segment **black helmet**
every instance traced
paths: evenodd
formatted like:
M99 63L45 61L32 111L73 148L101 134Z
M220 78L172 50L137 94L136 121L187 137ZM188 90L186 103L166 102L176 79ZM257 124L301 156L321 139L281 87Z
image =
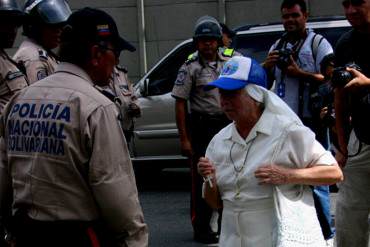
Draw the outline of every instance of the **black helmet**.
M204 16L200 18L197 21L195 26L193 39L195 40L202 37L208 37L215 38L218 40L222 40L222 35L221 28L217 20L214 18L210 16Z
M23 16L23 11L19 8L17 3L16 0L0 0L0 14L12 15L17 16Z
M48 24L58 24L66 22L71 13L70 7L65 0L26 0L24 7L24 12L31 17L35 18L43 23Z

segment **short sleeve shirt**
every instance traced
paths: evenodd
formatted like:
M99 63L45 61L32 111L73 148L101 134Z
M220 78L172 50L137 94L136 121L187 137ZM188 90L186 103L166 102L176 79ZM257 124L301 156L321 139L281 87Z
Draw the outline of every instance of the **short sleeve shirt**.
M129 79L127 74L127 70L123 68L119 67L115 67L111 78L110 83L104 90L109 89L115 96L119 98L121 102L118 104L122 114L122 126L124 130L129 130L133 127L134 119L131 115L127 113L131 104L135 104L135 107L139 108L138 102L132 84Z
M320 73L320 64L323 58L327 55L334 52L329 42L324 38L320 43L317 50L316 59L313 58L312 47L312 40L316 34L312 31L308 31L308 35L301 48L300 47L297 63L300 68L307 72L316 73ZM288 104L295 113L298 113L299 105L299 79L291 77L286 76L285 75L283 79L285 84L285 95L282 99ZM311 117L308 104L309 100L309 82L304 82L304 96L303 117ZM275 67L275 92L277 93L278 85L281 81L282 78L281 71L278 67ZM270 48L270 52L276 48L278 41ZM286 48L292 48L292 44L288 43Z
M31 84L46 77L54 72L58 63L55 57L49 52L39 45L34 41L30 39L24 40L15 54L13 58L18 62L23 62L25 66L28 79Z
M199 56L192 61L189 61L182 65L180 69L172 91L172 97L189 100L190 104L190 109L195 112L213 115L222 114L222 111L220 107L220 100L218 90L214 89L207 91L203 89L205 85L217 79L221 72L223 66L229 58L223 56L219 54L216 63L210 63L205 61Z
M0 116L6 104L14 94L16 92L28 86L28 82L25 76L18 68L15 62L11 60L11 59L5 52L0 50Z

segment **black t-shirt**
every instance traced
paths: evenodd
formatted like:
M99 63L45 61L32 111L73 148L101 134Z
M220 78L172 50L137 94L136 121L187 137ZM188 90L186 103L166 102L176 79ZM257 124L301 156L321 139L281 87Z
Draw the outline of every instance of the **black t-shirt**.
M335 51L336 66L344 66L349 63L356 63L361 69L363 74L370 78L370 34L366 34L360 33L354 30L351 30L341 36L336 46ZM350 113L352 117L352 124L357 137L363 142L370 144L370 89L364 89L359 92L351 93L350 100Z

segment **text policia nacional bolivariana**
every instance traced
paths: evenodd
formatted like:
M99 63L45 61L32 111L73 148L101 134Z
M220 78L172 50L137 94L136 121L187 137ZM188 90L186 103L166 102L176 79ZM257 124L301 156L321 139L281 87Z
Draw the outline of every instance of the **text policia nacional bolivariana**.
M15 104L12 109L8 119L8 151L18 152L43 153L53 155L64 155L65 151L64 144L66 138L65 131L65 125L70 123L70 107L62 104L54 103L44 104L22 103L20 104Z

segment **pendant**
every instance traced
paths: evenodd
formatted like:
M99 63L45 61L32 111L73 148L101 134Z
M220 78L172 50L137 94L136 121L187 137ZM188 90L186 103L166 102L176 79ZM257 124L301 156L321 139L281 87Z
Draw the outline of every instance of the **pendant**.
M234 197L235 199L239 199L240 197L240 187L238 182L239 182L237 179L236 184L236 193Z

